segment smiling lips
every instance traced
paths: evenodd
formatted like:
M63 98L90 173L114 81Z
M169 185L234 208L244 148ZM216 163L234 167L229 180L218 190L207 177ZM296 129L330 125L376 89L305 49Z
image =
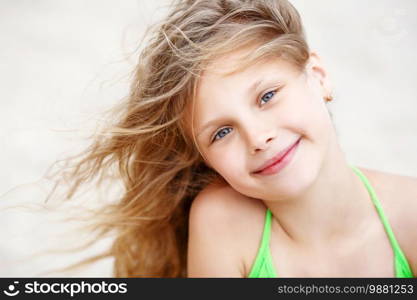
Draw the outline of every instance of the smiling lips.
M273 157L265 162L260 168L257 169L252 173L257 174L270 174L275 173L284 167L289 161L291 157L288 157L295 151L293 151L298 145L301 138L299 138L296 142L287 147L281 151Z

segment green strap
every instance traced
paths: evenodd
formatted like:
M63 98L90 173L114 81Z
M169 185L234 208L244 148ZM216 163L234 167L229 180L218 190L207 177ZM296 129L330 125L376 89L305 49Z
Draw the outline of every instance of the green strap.
M251 271L248 277L250 278L273 277L277 277L273 264L269 245L270 241L270 237L272 218L272 213L268 207L266 213L264 228L262 236L261 244L256 258Z
M395 263L396 277L413 277L410 266L395 237L391 227L386 216L385 215L380 202L374 190L366 177L357 167L351 166L353 170L359 177L362 181L367 189L379 215L389 239L394 252L395 259Z

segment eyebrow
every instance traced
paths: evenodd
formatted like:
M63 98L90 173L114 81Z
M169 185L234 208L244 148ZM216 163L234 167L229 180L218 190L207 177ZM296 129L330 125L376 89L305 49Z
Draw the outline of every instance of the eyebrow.
M209 121L204 124L201 128L197 134L197 136L199 136L206 130L212 126L213 126L213 124L224 121L225 118L223 117L219 117L221 118L216 118ZM251 90L253 90L257 88L261 83L263 80L263 78L261 78L252 83L249 87L246 92L246 94L249 94Z

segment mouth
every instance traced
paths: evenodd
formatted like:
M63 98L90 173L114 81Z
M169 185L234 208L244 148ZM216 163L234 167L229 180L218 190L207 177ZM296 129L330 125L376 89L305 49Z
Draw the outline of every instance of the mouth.
M301 136L296 142L282 150L269 160L262 166L253 172L253 174L258 174L265 175L274 174L281 170L283 168L290 162L293 155L296 149L300 142L301 138Z

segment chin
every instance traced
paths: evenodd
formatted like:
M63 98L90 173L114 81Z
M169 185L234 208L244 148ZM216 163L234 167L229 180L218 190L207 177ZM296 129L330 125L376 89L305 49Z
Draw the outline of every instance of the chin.
M293 165L291 169L286 170L285 176L281 176L275 180L271 180L263 189L261 199L269 199L275 201L298 198L304 194L316 181L319 171L318 164L311 162L313 161L304 162L303 163L301 159L296 162L298 163ZM303 167L308 166L310 167Z

